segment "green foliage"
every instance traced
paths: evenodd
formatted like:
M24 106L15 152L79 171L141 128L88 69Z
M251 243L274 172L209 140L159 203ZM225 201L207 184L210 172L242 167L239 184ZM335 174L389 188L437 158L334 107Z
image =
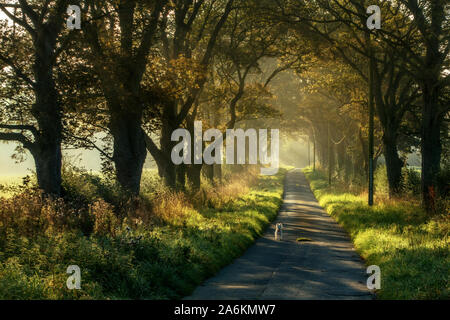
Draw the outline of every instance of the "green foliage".
M442 167L440 172L437 178L437 182L438 190L439 193L442 198L448 198L450 194L450 164L445 165L447 166Z
M450 299L449 279L450 259L450 239L449 235L450 223L449 217L446 213L430 218L417 203L406 201L388 201L369 207L366 202L366 198L348 192L344 189L338 190L332 190L328 188L323 173L312 173L310 169L306 169L305 173L319 202L349 233L357 250L365 260L367 265L378 265L381 269L381 289L377 292L377 296L382 299Z
M402 191L405 196L411 196L416 197L420 195L421 187L421 179L420 168L414 167L407 167L402 169L402 179L401 183ZM389 195L389 185L387 176L386 165L379 165L375 171L374 180L375 188L377 196L383 196L385 197Z
M388 195L389 193L389 185L387 175L386 166L384 165L378 165L376 169L374 175L374 181L375 191L377 195Z
M65 188L71 205L42 199L32 194L21 194L9 199L0 199L0 299L174 299L187 295L206 278L211 276L243 252L275 217L282 200L282 183L285 171L281 170L277 176L260 176L249 189L234 189L237 182L232 182L230 188L223 186L223 192L228 196L221 201L216 194L211 200L212 206L193 206L180 194L169 194L157 183L158 178L150 176L155 173L147 172L143 184L143 193L153 197L140 199L152 203L149 207L141 204L126 208L127 216L121 216L116 207L98 196L108 189L105 184L100 185L96 177L80 172L66 172ZM66 270L69 265L78 265L81 269L81 290L67 290L66 285L67 276ZM83 233L76 218L82 210L90 220L92 229L89 235ZM75 201L80 201L79 211L69 211ZM245 185L247 177L241 173L241 185ZM182 213L174 213L179 207L183 208ZM160 213L160 219L149 219ZM152 188L160 191L151 195ZM165 205L160 200L165 198Z
M405 191L415 196L419 196L421 189L421 179L420 170L417 170L413 168L404 168L404 175L403 173L404 181L404 187Z

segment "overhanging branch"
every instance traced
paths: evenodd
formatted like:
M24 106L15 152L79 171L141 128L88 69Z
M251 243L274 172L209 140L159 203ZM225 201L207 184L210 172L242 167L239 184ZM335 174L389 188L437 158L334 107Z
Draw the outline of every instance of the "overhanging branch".
M22 143L24 147L31 151L33 148L33 143L28 140L22 133L8 133L0 132L0 140L7 141L14 141Z
M19 130L25 130L30 131L36 138L39 134L39 133L37 129L34 126L30 125L14 125L4 124L0 124L0 129Z

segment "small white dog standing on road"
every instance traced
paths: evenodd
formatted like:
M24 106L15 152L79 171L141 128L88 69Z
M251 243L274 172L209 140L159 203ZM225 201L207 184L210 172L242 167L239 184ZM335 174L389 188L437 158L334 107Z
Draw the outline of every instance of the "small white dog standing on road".
M276 224L275 235L275 240L283 240L283 225L282 223L278 223Z

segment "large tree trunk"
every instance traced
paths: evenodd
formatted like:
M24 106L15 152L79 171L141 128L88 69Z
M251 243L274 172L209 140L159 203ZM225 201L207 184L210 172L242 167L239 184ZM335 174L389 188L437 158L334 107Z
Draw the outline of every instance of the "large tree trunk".
M438 102L438 87L432 83L425 83L423 86L423 97L424 101L422 113L422 134L421 138L422 170L422 177L421 181L422 191L422 196L425 209L429 212L433 212L435 208L436 180L440 170L440 160L442 151L442 147L440 137L441 117L439 117Z
M187 128L190 132L192 144L191 145L192 150L191 151L193 161L192 164L187 166L187 171L188 182L191 187L195 190L200 189L201 183L201 173L203 164L194 164L195 154L195 134L194 129L195 131L194 124L195 120L194 117L189 117L187 120ZM206 143L202 140L202 150L203 152Z
M176 188L180 190L184 190L186 185L186 166L185 164L181 164L177 166L176 171Z
M387 99L383 100L382 90L383 84L383 80L377 72L375 72L374 77L375 85L374 92L375 104L378 116L383 129L383 148L386 166L388 180L389 194L390 197L397 195L401 193L402 165L403 165L398 155L397 143L398 131L399 126L404 114L402 106L388 104ZM395 75L393 68L389 74L391 78Z
M220 164L214 164L214 176L219 182L220 184L222 181L222 164L218 163Z
M317 154L316 149L316 138L314 135L313 148L313 172L315 172L316 168L316 152Z
M319 134L318 138L317 151L320 167L324 169L327 167L328 163L328 146L327 135L326 131L322 131L319 133L326 132L323 134Z
M383 137L384 155L386 163L387 176L388 180L389 188L389 196L391 197L397 195L401 193L402 166L403 164L398 154L397 143L397 134L394 130L390 130L390 132L388 128L385 128L385 132Z
M214 176L215 166L214 164L210 165L206 165L206 163L203 167L204 173L206 178L211 182L215 181L214 180Z
M162 127L161 131L160 144L161 148L162 158L164 162L161 166L162 176L166 185L170 188L175 189L176 187L176 167L171 158L171 153L173 148L175 144L171 140L172 132L177 129L175 124L176 120L176 103L169 103L165 105L164 110L162 116Z
M445 56L446 16L445 6L447 1L429 1L430 5L425 9L420 6L416 1L408 1L407 5L413 15L423 39L423 43L426 50L425 59L419 65L417 77L420 81L423 99L422 116L421 148L422 158L422 176L421 180L423 204L428 213L434 213L435 209L436 179L440 170L440 161L442 150L440 138L440 127L444 114L440 108L439 101L441 86L444 86L442 74L445 68Z
M164 107L161 119L162 121L161 134L159 139L160 143L159 149L153 142L151 138L147 135L145 135L146 143L148 151L150 152L158 167L159 176L163 179L165 185L172 189L180 188L184 188L185 184L186 170L186 165L175 166L171 158L171 152L176 143L176 142L171 141L173 131L177 129L176 124L176 103L168 102Z
M332 180L335 169L335 146L333 142L331 141L331 137L329 137L328 154L328 184L330 185L332 184Z
M176 167L171 160L169 160L162 167L162 177L166 186L175 190L176 186ZM166 159L167 155L169 159L171 159L170 156L172 148L172 143L170 139L170 133L166 132L168 128L161 130L163 131L160 139L161 145L161 151L164 155Z
M138 195L140 191L140 183L147 152L144 133L141 127L141 120L142 116L139 112L135 113L127 112L126 108L111 112L110 127L111 133L114 139L114 149L113 160L115 165L117 181L127 191L134 195Z
M37 179L39 187L47 195L61 196L61 164L62 160L61 149L61 142L51 141L45 143L41 142L35 144L35 146L31 152L33 156L36 168ZM44 138L40 137L39 140L47 140Z
M346 147L344 142L343 141L336 146L337 152L337 159L339 173L345 169L346 157Z
M61 168L62 156L61 152L62 132L61 106L58 100L58 95L53 77L53 54L54 44L50 35L46 34L41 34L36 41L36 54L33 69L35 77L35 88L36 100L31 112L37 121L39 128L39 132L35 137L35 141L32 148L30 149L35 161L38 184L44 193L59 196L61 195Z
M156 163L158 168L158 174L163 180L166 186L174 189L179 188L183 189L185 185L186 173L186 165L183 164L178 166L174 165L170 157L169 147L171 151L170 141L171 140L167 141L168 136L167 133L163 133L160 138L161 148L158 148L154 143L152 139L147 135L145 135L147 150L150 152Z
M351 175L352 167L352 160L350 155L346 154L345 156L344 173L344 181L347 183L349 180Z
M188 167L187 165L187 170L188 182L192 189L196 190L200 189L201 183L201 173L202 165L189 165Z

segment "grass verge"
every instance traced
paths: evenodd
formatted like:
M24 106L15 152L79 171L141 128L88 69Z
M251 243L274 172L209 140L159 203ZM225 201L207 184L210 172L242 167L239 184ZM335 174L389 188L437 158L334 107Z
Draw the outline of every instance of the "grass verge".
M97 232L87 235L79 229L71 229L54 231L48 224L61 218L69 211L58 208L64 204L52 203L42 205L27 197L22 204L16 200L4 200L4 205L0 210L0 299L176 299L190 294L196 286L242 254L264 230L275 217L282 202L283 182L285 170L281 169L277 176L259 176L250 189L222 203L199 207L195 206L183 207L183 214L162 224L147 225L136 223L130 229L124 221L119 230L108 229L116 218L111 215L107 204L100 202L91 211L97 210L94 228ZM69 276L66 272L69 265L78 265L81 270L81 290L67 290L66 281ZM31 227L45 225L44 231L38 233ZM19 208L23 218L14 214L15 208ZM176 203L171 206L163 206L167 210L180 205ZM16 229L16 224L30 228L29 232L22 227ZM45 214L52 215L48 219Z
M321 206L343 226L350 235L358 252L366 261L367 265L378 265L381 270L381 289L377 291L377 298L382 299L450 299L449 271L450 267L450 240L449 233L450 221L448 213L432 217L428 217L416 202L411 202L403 200L391 200L379 201L372 207L367 206L366 196L353 194L340 187L329 187L325 173L317 170L314 172L308 167L304 171L312 189Z

